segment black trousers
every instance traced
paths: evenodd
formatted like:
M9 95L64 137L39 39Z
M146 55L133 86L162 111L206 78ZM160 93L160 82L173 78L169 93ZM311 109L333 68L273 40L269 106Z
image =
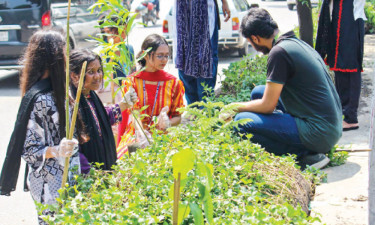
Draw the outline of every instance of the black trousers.
M357 113L358 109L361 90L361 72L339 72L335 71L335 86L341 101L344 118L344 121L348 123L358 123Z

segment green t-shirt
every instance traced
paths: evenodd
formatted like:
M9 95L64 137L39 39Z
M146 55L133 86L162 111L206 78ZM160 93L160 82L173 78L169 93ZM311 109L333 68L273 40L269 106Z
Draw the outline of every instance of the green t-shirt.
M325 65L323 61L316 51L304 42L296 38L293 32L281 36L275 46L271 49L268 60L267 71L267 82L279 83L284 85L281 94L281 98L287 112L295 118L301 141L308 149L317 152L328 152L338 141L342 134L342 112L340 100Z

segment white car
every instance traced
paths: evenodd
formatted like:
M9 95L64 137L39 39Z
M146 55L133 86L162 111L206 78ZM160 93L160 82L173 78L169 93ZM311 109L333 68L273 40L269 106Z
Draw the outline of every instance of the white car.
M293 10L297 0L287 0L287 5L289 10ZM311 1L311 5L316 7L317 5L318 7L319 1L320 0L309 0Z
M221 24L221 28L219 31L219 41L218 39L219 48L224 49L237 49L240 57L247 55L249 50L249 44L243 36L239 33L241 20L246 14L249 9L253 7L259 7L259 4L251 4L250 6L247 0L228 0L228 5L231 12L231 19L224 23L224 16L222 10L221 1L218 1L219 7L219 11ZM172 33L173 29L176 29L173 23L172 8L171 9L165 18L162 27L163 31L163 35L166 39L171 49L172 47Z

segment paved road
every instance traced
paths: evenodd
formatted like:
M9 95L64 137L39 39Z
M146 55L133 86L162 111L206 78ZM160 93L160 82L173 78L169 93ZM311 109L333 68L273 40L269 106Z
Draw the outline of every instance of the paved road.
M0 71L0 123L1 127L0 132L0 164L1 168L5 156L6 150L14 124L20 101L20 92L18 86L18 75L17 71ZM20 172L17 190L13 192L11 197L0 196L0 225L32 225L37 223L35 207L29 193L22 192L22 188L24 173L24 165L23 163ZM286 6L286 1L280 1L275 2L271 1L263 2L258 1L259 5L269 10L272 15L279 25L281 32L285 32L291 29L298 23L297 18L296 11L289 11ZM136 54L140 49L141 43L146 35L153 33L161 34L162 30L161 23L159 20L156 26L145 28L138 26L134 29L129 37L131 43L134 47ZM227 67L231 62L240 60L236 51L219 52L219 74L221 74L222 69ZM172 0L161 0L161 19L166 14L170 7ZM166 68L167 71L175 75L178 73L171 62Z

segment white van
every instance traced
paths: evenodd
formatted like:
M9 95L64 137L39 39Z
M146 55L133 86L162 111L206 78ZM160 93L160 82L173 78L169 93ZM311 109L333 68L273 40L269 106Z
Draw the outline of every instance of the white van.
M251 4L250 6L246 0L227 0L229 8L231 12L231 16L230 21L224 22L224 16L222 10L221 1L218 1L221 24L221 28L219 31L219 48L224 49L237 49L240 57L247 55L249 50L249 44L243 36L239 33L241 20L246 14L249 9L253 7L259 7L259 4ZM162 27L163 31L163 35L166 39L172 51L172 32L175 27L174 23L173 25L172 7L169 12L163 21L163 25Z

